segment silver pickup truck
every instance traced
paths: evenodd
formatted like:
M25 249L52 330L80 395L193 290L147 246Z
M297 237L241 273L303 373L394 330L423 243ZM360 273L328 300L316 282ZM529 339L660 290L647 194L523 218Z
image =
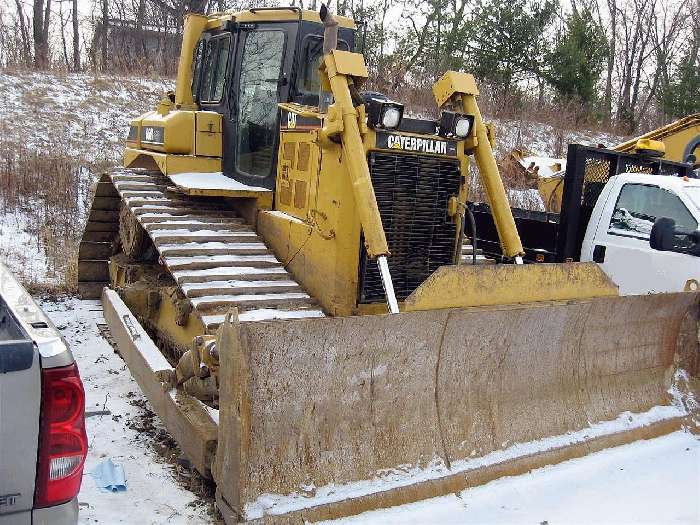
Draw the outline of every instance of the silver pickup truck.
M51 322L5 266L0 262L0 525L75 524L78 519L77 495L80 488L88 443L85 429L84 410L85 396L77 366L67 345Z

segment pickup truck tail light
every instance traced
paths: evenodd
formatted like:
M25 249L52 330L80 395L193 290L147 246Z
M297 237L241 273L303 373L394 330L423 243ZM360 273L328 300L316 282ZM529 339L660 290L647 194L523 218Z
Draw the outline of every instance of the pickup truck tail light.
M35 503L35 507L48 507L69 501L78 494L82 479L83 468L88 446L84 420L85 394L76 363L69 366L47 369L42 369L42 387L41 410Z

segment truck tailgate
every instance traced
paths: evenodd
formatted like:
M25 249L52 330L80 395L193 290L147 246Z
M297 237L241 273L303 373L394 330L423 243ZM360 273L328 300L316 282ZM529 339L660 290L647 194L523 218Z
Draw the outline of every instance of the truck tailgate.
M4 300L0 297L0 523L3 523L9 514L15 514L11 522L23 523L23 517L30 523L34 494L40 412L41 384L41 372L39 354L33 342L13 316Z

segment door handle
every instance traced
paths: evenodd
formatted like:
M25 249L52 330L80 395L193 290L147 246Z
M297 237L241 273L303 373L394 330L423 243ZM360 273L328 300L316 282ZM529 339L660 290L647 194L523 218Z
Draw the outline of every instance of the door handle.
M603 263L605 259L606 250L606 246L602 245L595 245L593 253L593 261L597 263Z

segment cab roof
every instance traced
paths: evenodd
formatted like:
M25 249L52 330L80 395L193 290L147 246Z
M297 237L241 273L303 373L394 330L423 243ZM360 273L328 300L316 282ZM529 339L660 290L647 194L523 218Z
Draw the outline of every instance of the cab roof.
M225 21L231 21L249 23L261 22L294 21L303 20L318 24L322 23L318 12L310 10L288 7L281 7L277 8L255 8L248 10L230 13L216 13L208 16L209 20L207 25L207 29L214 29L221 26ZM354 20L343 16L333 15L338 22L340 28L356 29L357 27Z

